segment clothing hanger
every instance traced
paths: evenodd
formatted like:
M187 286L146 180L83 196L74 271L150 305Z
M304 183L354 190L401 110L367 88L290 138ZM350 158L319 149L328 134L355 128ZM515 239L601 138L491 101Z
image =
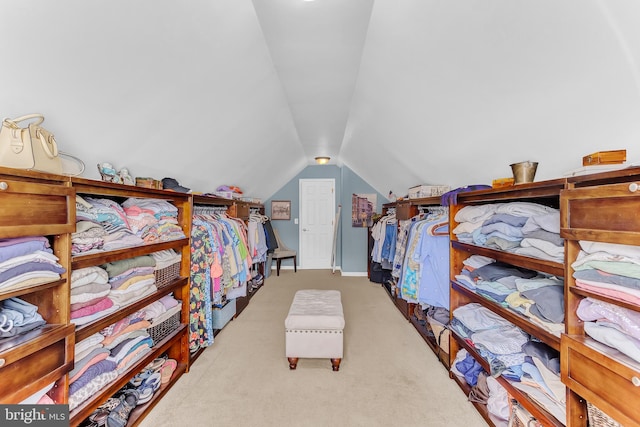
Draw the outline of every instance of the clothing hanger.
M428 233L433 236L449 236L449 232L447 227L445 231L437 231L441 228L449 225L448 221L442 221L444 222L435 223L429 226L427 230Z
M3 332L8 332L12 329L14 325L13 320L8 318L6 314L0 314L2 321L1 319L0 326L0 331Z

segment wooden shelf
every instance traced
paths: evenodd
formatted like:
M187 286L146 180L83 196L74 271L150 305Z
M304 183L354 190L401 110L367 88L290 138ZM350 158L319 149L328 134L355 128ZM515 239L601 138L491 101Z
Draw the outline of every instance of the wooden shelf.
M481 255L512 266L523 268L561 278L565 278L565 263L564 256L557 261L542 259L458 241L452 230L456 228L455 215L466 206L475 205L504 204L514 202L534 203L557 209L561 208L560 193L568 187L567 179L557 179L461 193L457 197L457 205L451 207L450 217L451 259L450 279L451 301L451 311L462 305L469 303L479 304L557 351L561 349L560 337L538 325L525 316L477 293L456 281L455 276L463 269L463 261L471 255ZM498 381L506 388L508 393L545 426L562 426L563 424L525 394L516 389L505 377L499 376ZM451 344L452 352L459 348L464 348L480 363L485 371L490 372L490 365L486 360L482 359L476 349L458 335L452 332L453 340Z
M491 426L496 426L496 423L487 409L487 405L477 402L471 402L476 409L485 421ZM454 374L451 374L451 378L455 381L462 390L467 397L471 390L471 386L463 379Z
M483 297L475 292L454 281L450 284L455 291L463 295L471 302L478 303L525 331L527 333L536 337L554 349L560 351L560 336L557 336L542 328L534 324L526 317L514 311L507 309L493 301Z
M38 285L12 289L11 290L3 291L0 290L0 300L2 300L14 297L18 297L24 295L41 292L53 288L66 284L66 280L61 280L54 281Z
M589 290L583 289L573 286L569 287L569 292L571 292L582 297L589 297L631 310L640 312L640 306L626 301L608 296L595 292Z
M181 324L175 331L160 342L155 344L151 351L142 359L130 367L113 381L101 389L89 399L70 412L70 426L77 426L85 419L107 399L113 395L129 382L132 377L139 372L153 360L164 353L175 343L180 340L185 336L187 329L187 325ZM178 364L178 376L175 371L171 382L166 385L163 395L169 387L175 383L181 372L185 372L187 364ZM148 413L143 411L139 416ZM152 406L148 407L149 411Z
M236 201L232 199L226 199L221 197L213 196L197 195L193 195L193 204L196 205L224 206L233 205Z
M421 324L415 316L411 314L409 321L415 328L423 339L434 353L442 365L448 370L449 368L449 355L447 351L443 349L439 346L433 333L426 325Z
M73 325L59 324L49 324L17 336L0 344L0 360L2 360L3 388L0 392L0 403L18 403L44 387L56 381L65 375L74 366L70 353L74 346L73 333Z
M66 403L68 393L66 389L66 374L73 366L74 326L68 324L69 300L68 271L55 280L48 278L45 283L27 286L23 284L10 289L0 289L0 300L17 297L36 306L39 313L47 324L3 341L0 345L0 370L3 388L0 392L0 403L18 403L37 392L47 389L53 384L55 388L49 394L56 403ZM75 190L70 185L69 177L45 173L0 167L0 177L3 187L0 197L0 238L18 238L30 236L46 237L59 263L68 270L69 235L75 230Z
M563 178L559 179L549 180L530 183L520 184L508 187L500 188L496 188L459 193L457 197L458 204L491 203L527 199L527 201L538 201L541 199L557 199L561 190L565 188L567 184L567 180Z
M636 190L640 176L640 168L630 168L616 171L581 177L574 177L570 180L576 187L561 191L561 236L566 239L567 272L565 302L567 309L567 334L563 334L561 341L561 367L562 381L568 387L567 404L570 411L567 421L569 427L586 427L587 401L624 426L640 426L637 404L640 400L640 388L635 385L640 377L640 364L617 350L592 339L585 333L583 320L577 315L577 310L584 298L590 298L640 313L639 305L601 294L596 290L583 289L576 286L572 265L582 249L579 241L586 241L635 246L640 246L640 218L637 211L640 206L640 193ZM615 253L616 249L612 245L610 252Z
M545 426L564 427L564 423L558 420L551 414L536 403L527 395L512 385L510 381L502 376L496 378L501 385L505 388L508 394L512 396L528 411L539 421ZM487 373L491 372L490 366L489 362L482 358L475 348L470 345L456 333L452 331L451 335L461 347L465 348L469 354L473 356Z
M564 267L563 263L519 255L489 248L451 240L451 248L471 254L483 255L508 264L541 272L560 277L564 277Z
M79 342L123 318L147 306L161 297L168 294L185 285L189 279L182 277L176 279L170 284L159 289L155 292L143 298L121 308L117 311L95 321L77 328L76 333L76 341Z
M138 256L145 255L164 250L173 249L179 250L189 244L189 238L182 238L168 241L149 244L141 246L137 246L110 251L96 252L88 254L73 256L71 260L73 270L82 268L100 265L111 262L118 261Z
M99 196L121 197L126 198L132 197L147 198L154 198L173 201L188 201L191 195L187 193L177 192L166 190L149 188L130 185L120 184L78 177L71 177L70 179L73 187L78 195L86 194L92 197Z

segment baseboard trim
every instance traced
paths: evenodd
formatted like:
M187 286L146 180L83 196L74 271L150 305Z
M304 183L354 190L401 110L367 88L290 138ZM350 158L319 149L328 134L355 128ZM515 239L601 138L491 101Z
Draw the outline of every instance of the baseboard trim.
M365 272L347 272L341 271L341 275L343 276L354 277L367 277L369 273Z
M341 276L350 277L366 277L368 276L368 272L348 272L342 271L340 266L336 266L335 268L335 272L340 272ZM281 270L293 270L293 266L281 266ZM274 271L276 270L276 266L272 266L271 270ZM304 270L305 268L298 266L298 270ZM330 270L333 268L327 268L325 269L321 269L324 270Z

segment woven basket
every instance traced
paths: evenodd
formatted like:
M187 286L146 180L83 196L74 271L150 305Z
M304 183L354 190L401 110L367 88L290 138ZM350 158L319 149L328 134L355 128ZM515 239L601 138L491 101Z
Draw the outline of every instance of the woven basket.
M510 416L508 427L543 427L541 423L540 423L524 408L514 399L510 398L509 402Z
M622 425L614 420L595 406L589 402L587 402L587 408L589 424L590 427L622 427Z
M449 344L450 330L446 326L434 319L427 315L427 321L435 337L436 341L441 349L448 353L449 351Z
M168 285L175 279L179 277L180 271L180 267L181 263L177 262L167 267L160 269L154 271L156 285L158 289Z
M180 326L180 317L181 313L182 312L178 311L165 320L158 324L146 329L152 339L155 345L161 341L169 335L174 331Z

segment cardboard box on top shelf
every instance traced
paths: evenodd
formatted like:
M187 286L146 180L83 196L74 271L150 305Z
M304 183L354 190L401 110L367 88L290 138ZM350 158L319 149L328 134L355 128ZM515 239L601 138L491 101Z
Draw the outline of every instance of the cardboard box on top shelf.
M623 164L626 160L626 149L621 150L600 151L590 154L583 157L582 161L582 165L586 166L608 164Z

